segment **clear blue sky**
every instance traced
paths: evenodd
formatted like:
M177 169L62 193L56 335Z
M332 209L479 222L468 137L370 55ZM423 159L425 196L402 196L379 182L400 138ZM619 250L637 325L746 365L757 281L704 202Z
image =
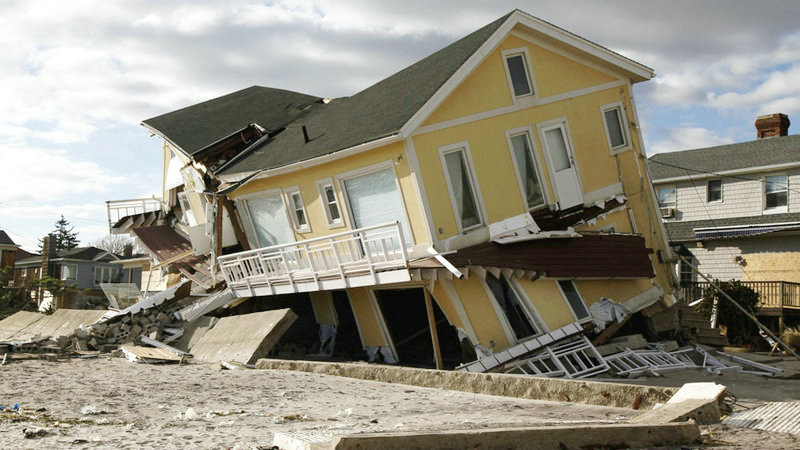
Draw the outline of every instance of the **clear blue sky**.
M800 2L768 1L530 1L526 2L461 0L430 1L286 1L166 2L124 1L4 1L0 24L0 106L0 171L4 189L0 193L0 227L27 250L36 249L36 239L50 231L61 213L78 229L83 244L107 234L105 200L147 196L160 190L161 144L138 124L144 119L253 85L278 87L326 97L351 95L517 7L656 69L657 78L635 88L648 154L754 139L756 115L781 111L800 121Z

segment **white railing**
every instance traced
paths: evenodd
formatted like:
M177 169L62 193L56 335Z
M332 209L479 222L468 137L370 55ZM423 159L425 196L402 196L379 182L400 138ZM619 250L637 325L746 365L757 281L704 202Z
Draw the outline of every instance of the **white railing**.
M128 216L147 212L160 211L162 208L161 200L156 197L150 198L106 201L109 226L109 230L122 218Z
M406 268L408 256L402 229L399 223L395 222L335 234L313 239L263 248L218 257L219 267L228 284L234 291L244 289L253 290L254 285L273 292L284 292L285 288L276 290L275 286L293 286L296 293L298 284L316 285L318 290L329 280L340 280L346 282L349 277L371 277L373 284L378 284L380 272Z

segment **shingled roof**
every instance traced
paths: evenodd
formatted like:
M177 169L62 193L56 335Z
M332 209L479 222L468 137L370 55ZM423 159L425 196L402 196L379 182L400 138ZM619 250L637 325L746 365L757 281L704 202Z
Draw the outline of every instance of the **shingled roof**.
M667 153L661 153L651 156L648 160L648 167L653 181L690 175L695 175L709 172L712 173L795 162L800 162L800 135L787 136L759 139L754 141Z
M242 90L145 120L143 124L175 145L189 155L193 155L208 146L243 129L253 122L270 131L278 130L300 114L309 105L322 100L318 97L286 90L257 86L253 86Z
M294 128L290 128L271 139L261 142L259 146L248 150L247 154L220 170L218 174L244 173L274 168L320 156L396 134L411 118L495 31L508 19L512 12L410 66L350 97L335 99L327 104L315 104ZM310 140L305 144L300 125L306 125Z
M16 245L14 242L8 235L5 231L1 230L0 231L0 245Z

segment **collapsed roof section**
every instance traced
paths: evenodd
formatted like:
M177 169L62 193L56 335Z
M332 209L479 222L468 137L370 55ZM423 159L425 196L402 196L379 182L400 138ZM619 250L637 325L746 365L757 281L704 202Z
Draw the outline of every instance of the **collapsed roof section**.
M142 121L144 126L167 141L188 156L194 157L203 153L205 149L230 136L241 132L254 123L269 132L276 132L300 114L310 105L321 100L319 97L285 90L258 86L253 86L242 90Z

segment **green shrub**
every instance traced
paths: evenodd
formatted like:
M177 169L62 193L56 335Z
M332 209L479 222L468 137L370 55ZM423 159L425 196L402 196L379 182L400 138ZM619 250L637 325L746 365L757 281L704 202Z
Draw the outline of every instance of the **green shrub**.
M727 337L730 344L740 346L757 345L761 339L757 325L751 320L729 300L713 288L709 287L705 290L702 301L695 307L696 311L710 319L715 299L718 305L717 324L727 327ZM725 282L713 281L748 312L754 317L759 307L759 294L752 289L735 280Z

